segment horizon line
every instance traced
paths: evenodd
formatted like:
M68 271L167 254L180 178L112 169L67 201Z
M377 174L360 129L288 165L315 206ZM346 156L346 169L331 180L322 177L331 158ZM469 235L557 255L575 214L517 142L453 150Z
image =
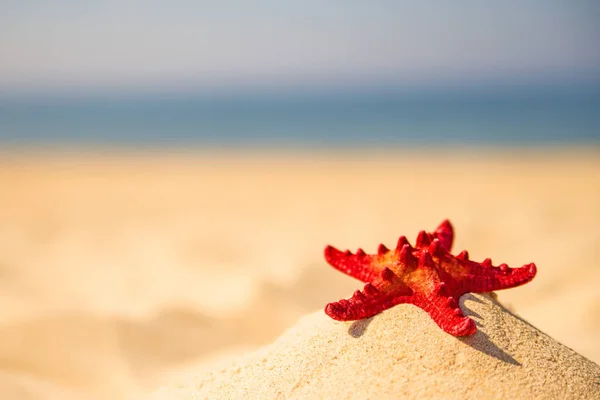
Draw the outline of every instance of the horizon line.
M180 83L176 84L154 83L142 85L52 85L29 87L11 86L7 87L0 85L0 99L6 98L83 97L111 96L124 97L144 95L178 96L215 95L280 95L309 94L320 95L327 93L337 94L420 93L437 93L463 91L476 93L488 91L559 90L596 91L600 90L600 76L574 78L570 76L565 78L543 79L494 79L421 81L338 81L281 82L247 82L204 84L192 83L184 84Z

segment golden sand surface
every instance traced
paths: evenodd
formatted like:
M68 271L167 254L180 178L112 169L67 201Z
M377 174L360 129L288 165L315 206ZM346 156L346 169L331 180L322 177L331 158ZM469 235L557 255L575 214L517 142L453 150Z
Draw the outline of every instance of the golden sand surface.
M472 336L456 338L441 331L426 313L415 307L395 307L374 317L350 323L333 321L320 311L306 316L273 343L248 356L240 357L229 367L163 387L154 393L153 400L170 400L198 398L251 399L403 399L407 398L460 399L594 399L600 397L600 366L555 341L505 309L490 295L469 294L462 297L461 306L470 317L477 321L478 331Z
M455 252L467 248L474 261L491 257L495 264L505 262L514 267L533 261L538 265L538 277L525 286L497 293L502 304L543 332L592 361L600 363L600 177L600 153L599 149L555 151L410 151L314 153L263 152L259 153L193 151L164 154L116 152L65 152L43 153L2 152L0 163L0 398L28 399L133 398L147 394L182 375L200 373L228 363L236 354L271 343L302 316L322 309L326 303L347 297L362 284L330 268L323 260L324 245L374 252L380 242L392 247L401 234L413 241L420 229L433 229L447 217L456 229Z

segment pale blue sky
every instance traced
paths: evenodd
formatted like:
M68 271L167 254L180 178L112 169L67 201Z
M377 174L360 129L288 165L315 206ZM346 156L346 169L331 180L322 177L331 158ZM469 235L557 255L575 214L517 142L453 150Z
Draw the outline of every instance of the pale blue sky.
M111 0L99 1L55 0L0 0L0 89L75 87L181 87L199 85L269 84L315 82L377 82L430 83L453 81L487 81L551 79L600 79L600 2L596 0L396 1L311 0L295 1L159 1Z

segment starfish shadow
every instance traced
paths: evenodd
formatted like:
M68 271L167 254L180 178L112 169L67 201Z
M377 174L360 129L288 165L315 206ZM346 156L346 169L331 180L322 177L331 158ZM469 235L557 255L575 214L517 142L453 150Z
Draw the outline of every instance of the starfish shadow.
M348 330L348 332L352 337L357 338L361 337L366 331L367 328L372 321L374 317L354 321L350 326Z
M473 319L478 328L476 333L474 335L470 336L459 337L458 339L464 343L481 352L508 364L519 366L522 366L519 362L489 339L489 336L482 331L480 327L485 326L477 319L481 319L481 316L468 308L464 301L461 308L462 308L465 315ZM480 303L484 303L484 302L472 295L467 295L466 300Z
M518 366L523 365L520 363L510 355L492 342L487 335L480 330L478 330L474 335L459 338L462 342L481 352L497 359L508 364Z
M464 315L470 317L475 320L477 326L478 325L479 325L475 319L480 319L482 318L481 315L473 311L468 309L467 307L463 305L461 308L462 309L463 309L468 312L463 313L466 314Z

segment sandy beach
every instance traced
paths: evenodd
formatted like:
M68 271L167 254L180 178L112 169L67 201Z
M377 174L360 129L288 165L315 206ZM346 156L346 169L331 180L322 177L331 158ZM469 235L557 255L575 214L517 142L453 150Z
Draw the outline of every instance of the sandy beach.
M328 266L322 257L325 245L375 252L380 242L393 247L401 234L413 241L420 229L430 230L449 217L456 231L454 253L467 248L473 259L507 263L513 268L534 261L539 269L535 279L523 287L497 292L501 306L488 296L466 304L481 315L497 315L494 307L503 307L520 318L496 320L498 326L510 322L513 332L531 332L520 325L521 319L539 330L546 344L556 350L560 363L535 362L536 337L524 333L518 346L487 330L490 342L507 356L501 360L442 333L428 342L427 355L442 345L464 356L463 371L471 377L477 364L509 371L516 376L547 377L552 364L576 374L581 370L597 376L600 357L600 149L428 151L392 150L382 152L294 153L275 151L257 153L193 151L164 154L120 152L0 152L0 399L126 399L178 393L202 396L196 384L212 375L210 386L243 373L270 375L249 367L260 354L280 366L295 358L281 356L280 343L299 343L327 332L344 344L357 340L321 313L326 303L348 297L363 285ZM397 307L371 320L361 339L380 341L394 320L421 314L409 305ZM404 341L395 351L411 358ZM318 383L300 385L308 396ZM408 340L423 340L424 334L415 333ZM327 326L321 334L306 328ZM438 332L428 325L424 333Z
M231 366L164 387L155 393L153 399L228 398L260 399L271 398L316 398L355 399L437 398L454 399L476 398L497 399L564 398L597 398L600 394L600 366L553 340L504 308L490 295L467 294L462 298L461 306L470 317L478 320L479 330L474 335L457 339L440 331L424 312L413 307L395 307L374 317L350 323L336 323L319 312L306 316L273 343L249 355L238 358Z

